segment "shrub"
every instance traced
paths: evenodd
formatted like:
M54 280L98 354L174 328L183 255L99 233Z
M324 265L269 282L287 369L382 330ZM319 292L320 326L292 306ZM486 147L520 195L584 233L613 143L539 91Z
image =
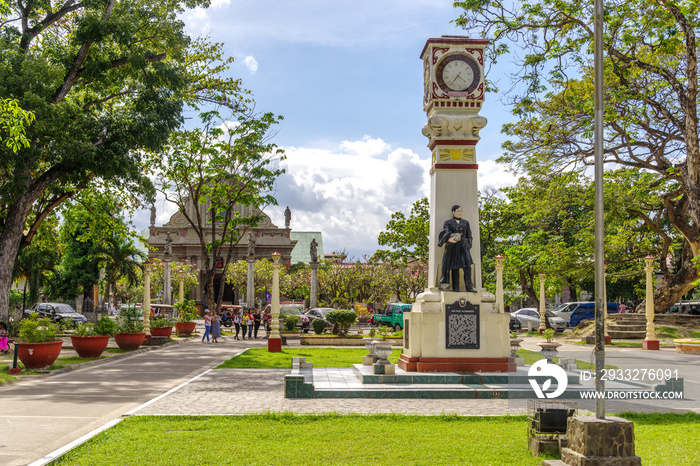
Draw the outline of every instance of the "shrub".
M297 315L289 315L286 317L285 324L285 330L290 331L294 331L295 329L296 324L300 322L301 321L301 317Z
M90 323L82 323L78 325L73 335L81 337L92 336L106 336L113 335L117 326L116 322L105 315L101 315L100 318L96 324Z
M117 327L117 323L106 315L101 315L99 320L95 325L95 333L98 335L114 335Z
M555 330L550 328L548 328L542 332L542 337L546 339L549 342L551 342L555 334Z
M139 333L143 331L142 313L137 307L128 307L125 309L121 310L119 316L118 316L117 333Z
M166 328L174 326L174 318L167 316L160 316L154 318L150 320L150 328Z
M45 318L37 319L35 315L30 318L23 319L20 324L19 339L23 342L31 343L52 342L57 340L58 326L51 322L49 318Z
M184 300L176 303L173 307L177 311L178 315L177 320L178 323L189 323L194 321L198 316L195 300Z
M319 335L323 333L325 330L326 324L324 320L319 318L317 318L312 321L312 326L314 330L315 333Z
M337 324L338 328L337 335L342 336L346 336L351 325L354 324L357 319L357 315L354 310L340 309L336 309L338 310L333 310L326 313L326 318L330 323Z
M387 335L392 332L392 329L389 327L384 325L378 328L378 331L382 338L382 340L386 340Z

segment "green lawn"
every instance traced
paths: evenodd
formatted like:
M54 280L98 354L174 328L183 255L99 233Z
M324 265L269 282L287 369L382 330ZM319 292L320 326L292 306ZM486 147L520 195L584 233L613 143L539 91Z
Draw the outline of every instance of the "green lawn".
M527 419L523 416L484 417L388 415L348 415L326 414L319 415L269 414L261 415L201 417L131 417L67 454L55 463L63 465L194 465L223 464L267 465L271 464L296 465L370 464L375 465L540 465L545 457L533 457L527 448ZM700 455L700 414L678 415L674 414L652 415L627 413L624 417L635 422L636 451L645 465L696 464Z
M363 356L369 354L365 347L351 348L341 348L290 348L284 349L280 352L270 352L265 348L251 348L240 355L231 358L215 368L218 369L244 368L273 369L292 369L292 357L306 357L306 361L312 363L314 367L350 367L354 364L361 364ZM401 354L401 349L395 349L389 357L390 362L396 363Z

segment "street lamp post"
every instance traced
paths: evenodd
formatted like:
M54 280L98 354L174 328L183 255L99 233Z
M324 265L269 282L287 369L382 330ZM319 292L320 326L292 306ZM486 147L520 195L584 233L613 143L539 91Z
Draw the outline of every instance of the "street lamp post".
M279 274L281 254L276 251L272 254L273 265L272 263L273 273L271 312L271 332L268 341L268 352L281 352L281 344L282 346L281 336L279 332L279 315L280 311L279 288Z
M144 296L142 304L143 320L143 329L146 333L150 332L150 295L151 293L150 286L151 264L146 263L144 269Z
M652 277L654 265L653 266L654 258L650 253L645 259L646 285L646 336L643 342L643 349L650 350L659 350L659 341L655 338L654 317L653 283L653 277Z
M543 271L539 274L540 280L540 301L539 305L540 321L538 331L541 335L546 329L546 322L545 291L545 279L546 275Z

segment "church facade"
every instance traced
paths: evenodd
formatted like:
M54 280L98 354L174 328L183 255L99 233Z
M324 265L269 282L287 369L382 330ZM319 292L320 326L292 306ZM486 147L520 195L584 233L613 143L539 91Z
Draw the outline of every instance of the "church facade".
M159 258L163 260L168 244L165 239L169 237L173 240L169 245L173 262L183 262L196 265L199 272L199 283L196 288L190 291L190 297L201 305L206 305L204 287L205 275L201 271L205 265L205 260L198 235L182 213L178 211L162 226L155 226L155 215L152 213L148 242L151 249L148 254L148 260ZM281 262L286 268L291 265L292 250L297 242L291 238L290 215L286 214L285 227L277 227L264 212L258 211L264 217L255 227L239 228L241 239L234 247L231 263L248 258L249 238L253 238L255 259L270 259L275 251L281 254ZM224 295L223 302L237 304L244 297L235 295L233 286L226 284L223 263L229 249L224 246L219 257L210 256L210 260L217 264L214 285L215 297L220 287L224 285ZM249 214L251 207L237 206L236 210L244 215ZM193 218L195 206L188 205L190 218ZM205 240L211 241L211 231L207 228ZM209 210L207 205L199 206L203 214ZM245 284L240 288L245 289Z

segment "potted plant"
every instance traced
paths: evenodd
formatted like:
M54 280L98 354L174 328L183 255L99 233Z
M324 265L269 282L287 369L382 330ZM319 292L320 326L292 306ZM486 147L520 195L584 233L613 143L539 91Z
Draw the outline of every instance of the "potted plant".
M168 338L171 336L174 323L174 319L169 316L160 316L150 320L150 334L153 336L164 336Z
M71 343L80 358L87 359L94 359L99 358L106 348L108 344L110 336L114 334L116 327L116 323L107 316L103 314L96 324L90 323L83 323L78 326L75 332L71 337Z
M135 307L129 307L120 311L118 318L116 333L114 337L116 342L120 349L129 351L137 349L144 341L146 334L143 330L143 324L142 320L143 316L140 310Z
M26 369L41 369L51 366L59 356L63 342L63 340L57 338L58 332L58 326L51 322L49 318L45 318L37 319L34 315L30 318L26 318L21 321L20 326L18 348L18 357L24 365Z
M518 357L517 351L518 352L520 348L520 344L523 340L522 338L518 338L518 336L517 332L513 331L510 334L510 346L511 350L510 357L516 358L517 357Z
M557 342L551 341L555 333L554 329L549 328L543 331L542 336L546 341L537 344L541 347L540 353L546 358L548 363L553 363L553 359L558 353L557 348L562 345Z
M184 300L175 304L174 306L178 316L175 325L176 332L178 336L189 336L194 332L196 325L195 320L198 316L194 300Z

